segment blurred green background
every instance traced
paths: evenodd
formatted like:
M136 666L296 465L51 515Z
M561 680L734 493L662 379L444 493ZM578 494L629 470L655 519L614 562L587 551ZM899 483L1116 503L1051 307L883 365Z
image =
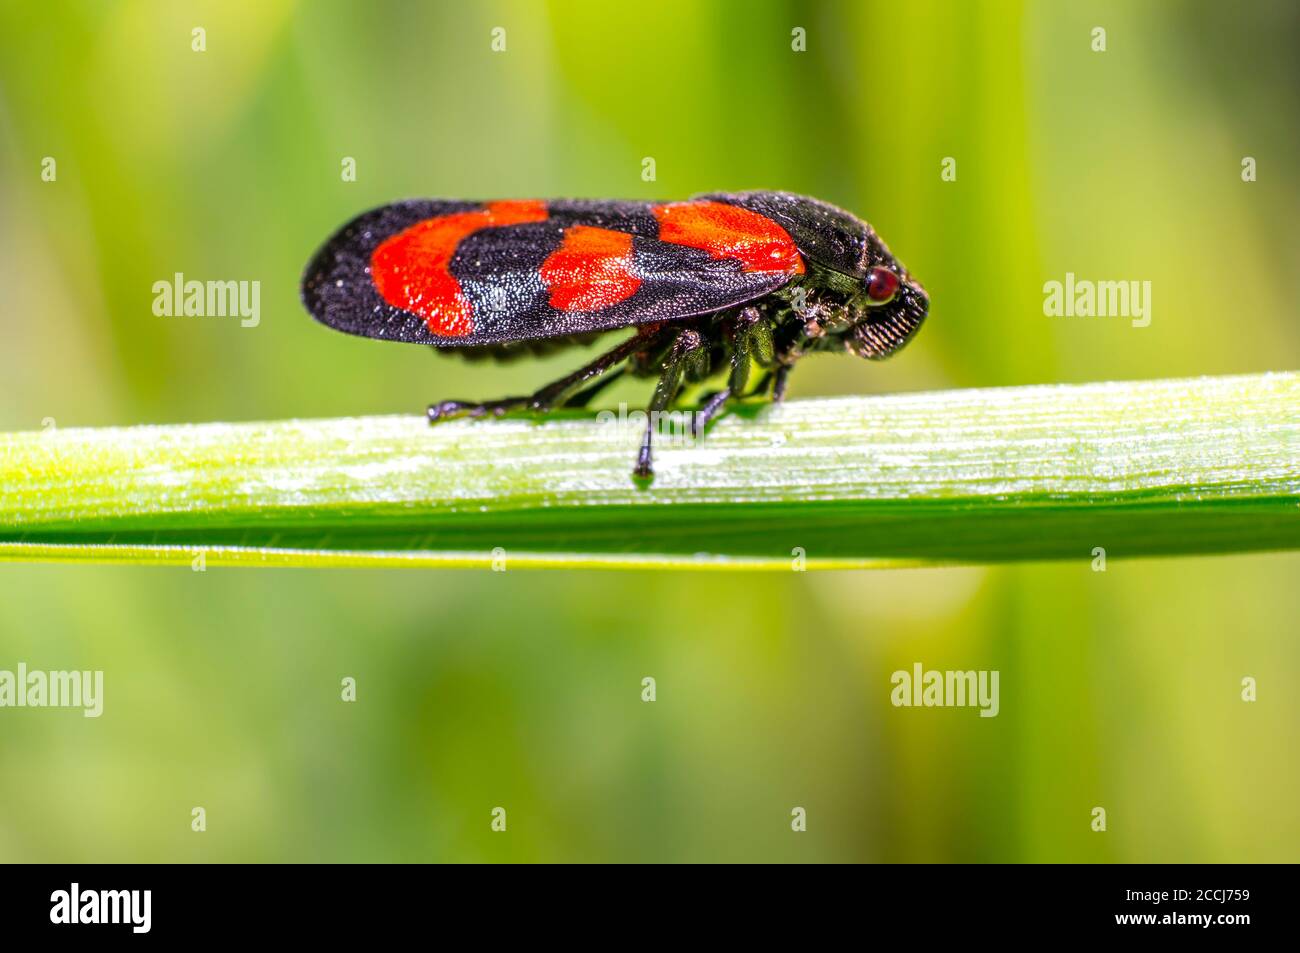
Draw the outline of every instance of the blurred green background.
M493 396L550 380L575 360L470 367L417 348L345 337L313 324L296 299L300 269L319 242L355 212L402 196L660 198L718 189L781 188L820 196L867 217L932 294L932 318L912 346L886 365L812 357L794 374L791 396L1246 372L1297 367L1299 9L1294 3L656 2L652 3L4 2L0 15L0 429L418 412L432 397ZM281 570L0 565L0 668L104 669L104 717L37 709L0 710L0 859L11 861L261 860L1294 861L1300 858L1298 556L1116 561L1097 574L1084 553L1072 564L911 571L784 574ZM891 707L889 674L913 664L1001 671L1001 714ZM1044 317L1041 285L1070 271L1083 278L1151 280L1153 323ZM261 281L262 322L153 316L153 281L186 277ZM1259 701L1240 701L1242 677L1258 678ZM359 680L355 704L338 699L343 676ZM507 833L489 830L493 807L508 808ZM807 833L790 831L792 807L807 808ZM640 399L644 387L619 385L609 401ZM642 677L658 679L658 701L640 701ZM207 808L208 831L189 830L194 805ZM1241 181L1242 157L1257 158L1258 182ZM1092 807L1108 809L1108 831L1090 830ZM357 159L357 182L341 182L342 157ZM940 180L942 157L957 158L957 181ZM807 52L791 51L792 28L807 30ZM1107 29L1107 51L1090 49L1095 26ZM506 52L490 50L495 26L506 28ZM206 52L191 50L192 28L206 29ZM41 181L45 156L57 160L57 181ZM656 159L657 181L640 178L645 156Z

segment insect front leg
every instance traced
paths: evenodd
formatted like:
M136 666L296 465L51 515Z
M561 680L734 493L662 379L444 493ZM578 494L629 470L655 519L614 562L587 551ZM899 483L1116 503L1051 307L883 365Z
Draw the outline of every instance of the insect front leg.
M800 325L792 337L783 338L782 342L773 349L770 362L764 366L771 368L772 399L773 403L781 403L785 399L790 374L795 364L824 333L824 327L821 318L815 318ZM766 387L769 380L765 379L762 386Z
M661 413L672 404L678 393L684 376L695 376L704 374L702 364L709 359L703 336L696 330L688 328L677 332L666 354L651 402L647 410L647 423L633 473L634 478L641 480L653 479L652 454L653 436Z
M793 367L793 363L783 363L775 371L772 397L773 403L780 403L784 401L787 388L789 375Z

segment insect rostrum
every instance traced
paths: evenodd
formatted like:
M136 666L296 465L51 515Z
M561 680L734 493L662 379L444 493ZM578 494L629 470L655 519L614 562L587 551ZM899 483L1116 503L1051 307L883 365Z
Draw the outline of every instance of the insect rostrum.
M697 433L733 399L764 394L781 401L790 370L803 354L833 350L871 359L886 358L909 341L928 313L928 297L866 222L820 200L779 192L717 193L671 203L587 200L404 201L366 212L340 229L311 259L302 281L303 302L318 321L347 333L496 356L571 344L630 328L634 334L585 366L531 395L484 402L445 400L428 407L430 421L587 405L600 390L623 374L657 379L647 418L670 407L685 387L718 377L719 383L694 418ZM648 423L633 475L650 478L653 425Z

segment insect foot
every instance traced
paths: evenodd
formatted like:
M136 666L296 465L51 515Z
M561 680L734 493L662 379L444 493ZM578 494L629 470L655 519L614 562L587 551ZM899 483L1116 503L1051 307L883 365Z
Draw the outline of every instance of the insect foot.
M430 424L463 417L475 419L487 416L501 417L510 411L528 405L532 409L529 398L519 397L479 403L453 400L444 401L429 405L427 415Z

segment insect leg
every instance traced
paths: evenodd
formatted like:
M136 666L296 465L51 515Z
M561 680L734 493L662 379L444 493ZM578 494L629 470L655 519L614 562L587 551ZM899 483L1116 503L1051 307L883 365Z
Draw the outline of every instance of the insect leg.
M611 384L615 382L625 374L625 366L611 370L601 377L593 384L566 398L560 406L567 408L586 408L592 399Z
M773 387L772 399L774 403L782 403L785 397L790 372L794 364L781 364L775 372L775 381Z
M647 410L647 423L633 473L634 478L648 480L653 478L652 457L652 443L659 416L673 402L680 388L684 371L696 369L701 358L707 361L707 353L702 335L694 329L687 328L677 332L665 358L653 397Z
M751 364L751 336L754 329L762 323L763 317L757 308L750 306L741 310L729 324L728 332L731 344L731 371L728 387L729 393L738 394L743 393L748 380Z
M692 415L691 430L694 437L701 436L710 422L722 409L733 393L732 388L728 386L710 396L708 400Z
M719 414L731 397L745 397L753 362L765 367L774 362L772 326L766 315L756 307L750 306L741 310L730 323L728 330L731 346L731 373L726 387L710 396L692 419L692 433L696 436L701 435L711 420ZM770 371L764 374L750 396L764 392L771 377Z
M463 416L478 418L489 414L500 416L509 411L525 408L538 413L563 404L564 398L590 381L600 377L646 345L645 334L638 334L618 345L578 370L542 388L530 396L509 397L487 402L443 401L429 406L427 413L430 423ZM586 397L594 396L594 392Z
M615 380L618 375L608 373L625 361L638 350L646 346L647 333L638 333L600 356L575 372L537 391L529 400L529 409L539 413L556 406L583 406L602 388ZM583 386L593 381L597 382L592 386L582 390ZM571 403L578 397L584 398L581 403Z
M793 339L783 344L777 349L769 366L773 368L774 381L772 391L772 402L781 403L785 399L789 376L795 364L804 354L808 345L815 340L815 336L809 333L809 327L806 325L800 329Z

